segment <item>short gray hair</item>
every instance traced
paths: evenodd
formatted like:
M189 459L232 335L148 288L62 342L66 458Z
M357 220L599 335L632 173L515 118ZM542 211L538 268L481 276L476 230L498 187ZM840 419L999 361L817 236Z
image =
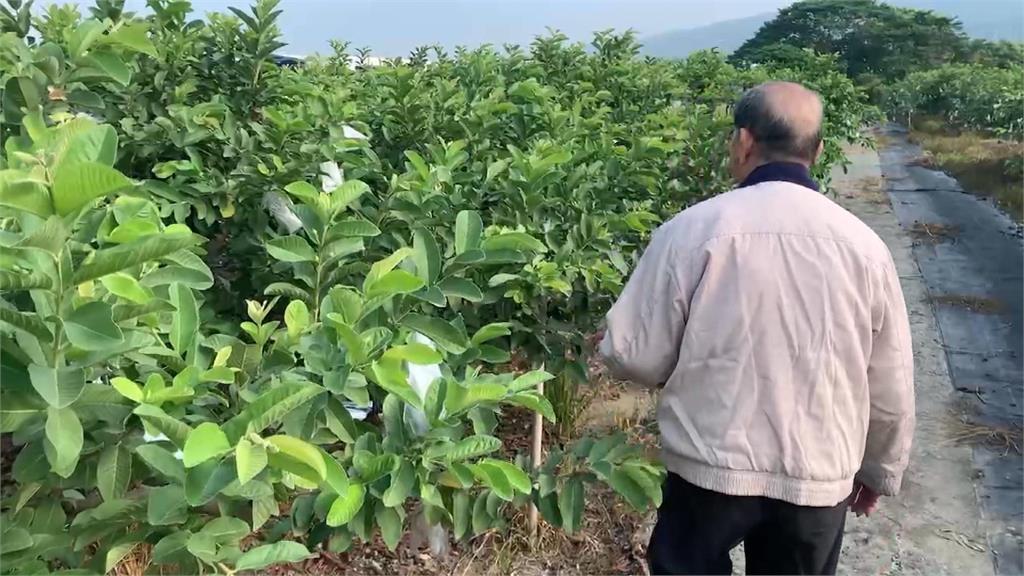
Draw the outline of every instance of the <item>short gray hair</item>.
M799 126L794 126L792 119L783 115L771 101L770 92L772 84L768 83L754 87L746 91L735 105L734 112L734 126L737 130L743 128L748 130L756 143L760 144L762 155L768 160L801 159L811 162L815 160L821 140L821 122L819 121L813 130L801 131Z

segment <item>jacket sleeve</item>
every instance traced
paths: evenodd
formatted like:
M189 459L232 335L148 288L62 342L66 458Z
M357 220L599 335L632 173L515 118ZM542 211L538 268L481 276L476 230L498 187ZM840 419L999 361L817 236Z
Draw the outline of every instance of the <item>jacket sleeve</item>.
M890 261L884 271L882 281L882 299L873 328L873 339L868 370L870 412L865 454L857 479L880 495L893 496L899 492L903 474L908 464L915 423L915 412L913 354L908 314L895 265Z
M684 287L685 283L679 271L689 267L689 263L679 261L670 230L663 227L656 232L618 299L606 316L606 332L600 347L600 354L614 377L651 387L661 386L666 382L676 365L687 316L690 297Z

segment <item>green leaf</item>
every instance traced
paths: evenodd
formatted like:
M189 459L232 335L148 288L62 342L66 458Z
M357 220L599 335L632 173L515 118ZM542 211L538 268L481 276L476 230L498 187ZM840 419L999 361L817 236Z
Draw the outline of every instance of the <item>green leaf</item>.
M252 401L244 410L224 424L222 428L228 439L229 443L236 443L246 432L259 433L267 428L280 423L286 415L322 392L323 388L307 383L286 383L271 388Z
M467 534L470 527L472 516L472 510L470 504L470 497L468 492L459 490L455 492L452 497L453 505L453 536L458 540L462 540Z
M472 511L472 522L471 522L473 533L476 535L482 534L492 527L492 517L488 514L486 505L488 493L483 492L478 494L474 503Z
M235 571L259 570L274 565L298 562L302 561L312 556L304 546L296 542L283 540L275 543L256 547L246 552L239 557L235 564Z
M199 327L199 308L191 289L181 284L175 283L169 287L169 300L178 312L172 316L171 329L169 337L175 351L185 357L196 340Z
M32 537L27 530L16 526L11 526L4 530L0 539L0 553L5 554L26 550L32 547L34 542Z
M474 476L485 485L493 490L497 496L506 501L511 501L515 495L510 480L502 469L492 464L485 463L468 465Z
M304 181L297 181L289 184L284 187L285 191L303 202L311 205L315 205L321 193L312 185Z
M77 59L83 56L100 37L107 28L106 24L94 19L89 19L81 22L73 30L68 41L68 46L69 52L73 59Z
M313 249L302 237L295 235L289 235L272 239L265 244L267 250L270 255L276 259L285 262L293 263L302 262L310 262L316 260L316 255Z
M457 462L482 456L493 452L501 448L502 443L500 439L487 435L474 435L466 438L454 444L440 444L427 451L425 455L429 457L443 458L450 462Z
M170 416L160 408L149 404L143 404L136 407L133 412L151 426L168 437L176 446L183 449L187 439L192 430L191 427L177 419Z
M426 163L420 154L413 150L406 150L404 154L421 178L425 180L429 177L430 171Z
M98 163L90 162L67 165L63 164L58 167L53 177L52 194L54 208L57 214L65 216L74 212L93 200L132 186L132 181L116 170Z
M451 277L442 281L438 286L444 295L450 298L457 297L474 303L482 301L484 296L481 290L476 284L469 280L464 278Z
M352 203L359 199L364 194L370 191L369 185L361 181L353 179L349 179L333 190L330 194L332 211L335 212L346 209Z
M382 496L382 501L384 505L390 508L401 506L409 496L416 479L415 471L411 462L407 460L403 460L400 464L397 470L391 473L391 484Z
M147 288L142 286L134 277L124 273L116 273L99 278L102 285L111 293L121 298L128 300L137 304L145 304L153 298L153 292Z
M558 494L558 507L563 523L563 528L567 533L572 534L579 530L581 526L584 503L584 488L582 479L578 476L574 476L565 482L561 490Z
M30 334L46 344L52 342L53 338L48 327L36 314L22 313L10 308L0 305L0 321Z
M607 479L607 483L635 509L639 511L645 510L649 504L645 489L625 471L617 468L613 470Z
M318 483L324 481L327 471L322 453L314 446L300 439L284 435L276 435L267 438L267 442L276 447L276 452L271 451L268 455L271 464L303 477L313 482Z
M309 326L311 318L308 308L301 300L293 300L288 305L284 314L284 319L289 337L294 338L303 332Z
M100 455L97 468L97 488L105 501L119 499L125 496L128 487L131 479L132 469L132 454L121 442L108 446Z
M324 461L326 470L325 481L328 489L336 494L343 494L347 491L349 484L349 479L345 470L335 457L323 450L320 451Z
M206 523L197 534L203 537L208 538L214 541L219 545L234 545L250 533L249 525L244 521L238 518L222 516L214 519Z
M532 394L524 394L514 394L504 400L508 403L524 407L541 414L545 419L552 423L556 423L556 417L552 406L549 400L543 396Z
M93 67L101 71L115 81L123 86L128 86L131 80L132 75L131 70L122 60L120 56L110 52L93 52L84 60L83 64Z
M231 447L225 434L216 424L209 422L204 422L189 433L183 450L184 454L183 463L186 468L192 468L212 458L216 458L230 451Z
M9 272L0 270L0 291L11 291L41 289L49 289L52 285L52 280L44 274L36 272L22 273Z
M456 217L455 240L455 246L456 254L460 255L470 250L479 248L481 236L483 228L483 223L478 212L467 210L460 211Z
M365 487L359 482L351 481L344 493L339 495L332 505L328 512L326 520L327 526L336 527L344 525L351 521L363 506L365 495Z
M442 349L452 354L462 354L468 346L468 339L458 328L442 319L418 314L409 314L402 320L402 325L423 335L428 337Z
M74 410L70 408L56 408L52 406L47 409L47 419L45 427L46 441L44 445L46 456L54 473L64 478L70 477L77 466L83 445L83 428Z
M64 321L64 331L70 342L75 346L84 350L97 351L116 346L123 340L123 335L120 329L112 320L112 310L108 303L98 301L93 301L82 305L70 313Z
M86 383L84 370L80 368L62 368L46 367L33 364L28 366L28 371L32 386L51 407L62 408L69 406L81 396Z
M266 467L268 460L266 449L262 444L255 444L251 442L246 438L242 438L237 444L235 449L236 465L239 484L245 484L256 476Z
M383 506L378 506L375 516L377 523L380 528L382 538L388 549L394 551L401 539L403 524L402 518L395 509Z
M414 252L411 248L406 247L398 250L389 256L373 264L369 272L365 277L363 287L364 292L384 275L391 271Z
M44 218L53 214L53 209L50 194L45 186L35 178L31 178L28 173L20 170L0 170L0 204L32 213Z
M554 379L554 375L542 370L534 370L520 376L515 379L509 386L509 392L531 391L536 389L538 384Z
M403 270L393 270L388 272L367 287L366 291L366 299L381 298L388 298L400 294L406 294L414 292L425 286L423 280L412 274Z
M504 251L520 251L540 253L545 253L548 247L542 242L533 237L528 234L521 232L507 232L484 239L481 245L485 253L489 252Z
M155 47L147 36L149 24L144 22L134 22L130 23L122 23L121 27L111 32L102 38L106 43L119 45L144 54L157 58L158 54Z
M186 470L185 491L186 501L192 506L202 506L211 500L222 490L234 481L236 477L233 463L228 459L223 460L208 460L197 466Z
M74 275L74 283L78 284L131 268L140 264L158 259L201 242L202 238L182 228L170 227L160 234L148 236L138 240L95 252L84 264L79 266Z
M105 560L104 566L107 573L112 572L117 565L134 550L134 548L141 542L136 540L117 543L109 548L104 556Z
M419 395L408 382L406 372L402 369L401 362L383 359L373 362L371 369L377 384L386 391L393 394L415 408L421 408L422 404Z
M390 348L383 356L387 358L394 358L418 365L430 365L440 363L443 359L441 354L431 347L420 343L412 343L405 345L401 345Z
M185 480L185 471L183 463L179 460L169 451L155 444L148 443L139 445L135 449L136 454L152 469L167 478L180 484L184 484Z
M445 406L448 413L452 414L469 409L481 403L497 401L505 397L507 390L503 385L491 382L471 382L467 386L455 385L449 386Z
M504 475L513 489L525 494L532 493L532 483L528 475L521 469L512 463L491 458L482 460L480 464L491 466L500 470Z
M399 466L399 459L395 454L387 453L377 454L364 450L357 450L353 458L353 464L362 481L368 485L376 480L397 470Z
M434 236L424 228L416 227L413 232L414 236L413 247L414 252L413 257L419 278L427 285L432 285L439 275L441 268L441 254Z
M152 525L163 526L180 524L188 520L188 509L186 505L184 489L178 485L169 485L161 487L150 488L147 501L147 522Z
M347 443L354 443L359 434L355 423L347 409L336 399L332 397L328 399L325 413L326 423L331 432L336 435L340 441Z
M312 303L312 297L309 292L292 284L285 282L275 282L267 286L263 293L268 296L285 296L292 299L300 300L307 303Z
M328 232L327 241L328 243L336 239L346 237L373 237L378 236L381 232L379 228L371 222L362 218L347 218L338 221L333 224Z
M155 563L162 564L177 564L181 562L182 554L186 552L187 542L191 535L189 531L182 531L178 532L173 532L162 538L152 549L152 558Z

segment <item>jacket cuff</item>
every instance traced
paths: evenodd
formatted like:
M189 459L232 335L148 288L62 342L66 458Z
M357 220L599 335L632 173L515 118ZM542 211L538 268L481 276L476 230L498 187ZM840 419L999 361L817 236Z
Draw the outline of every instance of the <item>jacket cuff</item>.
M901 487L902 479L902 475L885 474L879 467L865 464L855 476L855 481L865 485L880 495L889 497L898 495Z

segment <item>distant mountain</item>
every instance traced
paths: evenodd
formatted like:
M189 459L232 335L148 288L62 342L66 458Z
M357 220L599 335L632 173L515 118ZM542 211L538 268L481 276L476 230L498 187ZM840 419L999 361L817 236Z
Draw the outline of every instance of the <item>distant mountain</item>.
M894 0L888 3L896 6L930 10L955 17L962 23L964 32L971 37L998 40L1024 41L1024 3L1020 0ZM716 48L725 53L730 53L755 34L762 25L774 17L776 13L766 13L748 17L723 21L696 28L676 30L641 38L643 54L666 58L682 58L698 50Z
M643 38L639 40L644 44L642 52L647 55L664 58L680 58L699 50L715 48L724 53L731 53L756 33L763 24L774 17L776 13L765 13L743 18L723 21L700 27L671 31Z

